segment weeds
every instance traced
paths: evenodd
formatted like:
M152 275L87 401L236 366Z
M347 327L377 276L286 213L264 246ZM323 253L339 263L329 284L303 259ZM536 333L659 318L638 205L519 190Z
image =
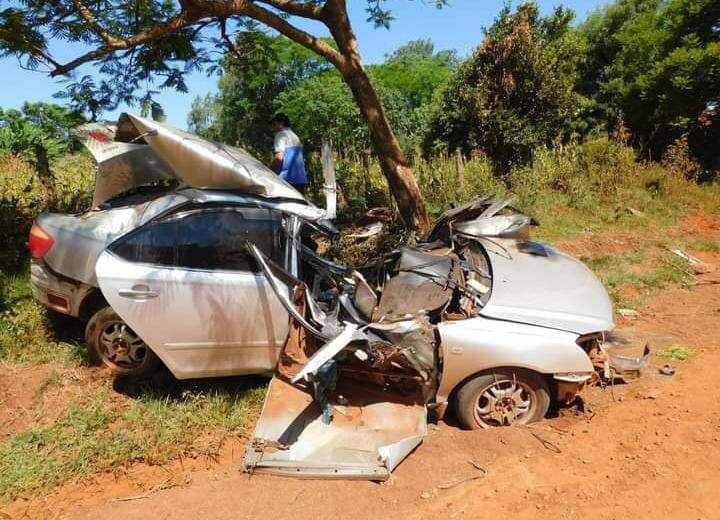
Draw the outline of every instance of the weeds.
M687 248L693 250L699 251L716 252L720 252L720 241L715 241L697 240L699 241L694 241L687 244Z
M8 361L24 364L36 364L52 362L64 363L85 361L87 356L85 347L73 338L67 338L57 334L52 322L52 313L33 300L30 291L29 275L5 275L0 272L0 361ZM61 321L68 321L67 317Z
M48 490L69 480L84 477L94 473L116 469L133 461L161 464L181 455L195 456L217 454L224 436L245 434L259 411L264 393L263 387L237 383L224 387L218 386L208 389L195 388L183 391L178 395L149 390L136 399L121 399L106 387L72 401L63 417L48 425L34 427L13 436L0 446L0 499L7 500Z
M689 358L693 353L692 349L687 347L679 346L672 346L662 350L656 351L656 355L660 357L675 360L683 361Z
M628 251L618 254L604 254L581 258L598 276L608 290L611 297L617 305L624 307L632 307L640 304L653 294L660 290L675 286L689 287L692 281L693 273L684 261L664 250L659 250L655 241L647 241L640 244L639 249Z

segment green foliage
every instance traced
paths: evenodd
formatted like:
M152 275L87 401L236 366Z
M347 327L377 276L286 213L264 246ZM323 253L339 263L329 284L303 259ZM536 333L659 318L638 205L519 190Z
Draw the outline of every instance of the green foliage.
M30 291L30 282L28 274L17 275L0 273L0 361L22 364L35 364L53 362L64 363L81 361L85 359L86 352L84 347L77 344L70 333L61 337L56 334L56 325L60 325L68 331L73 332L72 323L55 316L33 300Z
M366 147L367 143L367 130L362 124L359 110L353 101L348 88L336 71L328 71L321 74L311 77L279 94L277 101L278 110L287 114L292 122L293 127L303 141L307 150L319 149L322 138L330 138L340 150L346 146Z
M658 357L669 359L683 361L689 358L693 354L693 350L687 347L676 345L655 352Z
M47 152L48 157L54 158L74 148L69 130L85 121L81 114L56 104L39 103L25 103L20 110L10 109L6 110L0 109L0 153L4 152L21 156L31 160L35 158L35 146L42 146Z
M91 158L84 154L63 155L51 161L50 166L52 177L44 186L40 181L34 168L28 161L13 155L0 154L0 270L13 270L26 259L26 249L25 244L32 221L40 211L78 212L87 208L91 199L91 190L93 186L94 168Z
M177 393L146 391L138 399L121 402L104 388L88 392L72 402L64 415L49 424L33 426L11 437L0 445L0 499L9 500L49 490L69 480L85 477L97 472L115 469L134 461L143 461L152 464L161 464L181 455L217 455L223 436L244 434L259 411L264 394L264 388L235 383L224 388L220 385L207 389L198 384L198 389L190 388ZM208 443L200 437L208 433L212 442Z
M399 139L406 149L412 149L421 139L427 105L435 89L449 76L455 63L454 53L446 51L435 53L431 41L417 40L402 46L389 56L384 64L370 66L369 74L382 100L387 116ZM322 138L331 138L341 150L362 150L370 147L368 132L349 90L336 71L329 71L307 79L279 95L277 101L278 108L290 115L296 129L310 149L318 149Z
M549 17L540 17L536 4L521 4L514 13L507 5L486 33L484 41L460 67L439 96L426 138L426 147L463 148L466 152L479 148L491 158L500 172L507 172L514 165L520 165L531 160L533 150L540 145L548 145L557 140L566 141L578 131L578 117L585 101L573 90L577 79L577 65L583 53L583 42L570 28L572 13L560 7Z
M215 96L196 97L191 112L188 117L188 126L203 135L226 142L241 145L259 154L265 154L271 149L272 135L269 129L269 122L276 110L275 100L282 92L305 79L328 69L329 65L314 53L282 36L271 36L258 30L241 32L234 43L235 52L226 55L224 72L219 81L219 93Z
M720 160L720 147L717 143L718 124L716 108L720 100L720 43L718 39L717 24L720 17L720 5L714 0L620 0L591 16L581 29L589 46L588 59L583 75L583 87L588 94L595 96L605 118L612 124L624 123L632 133L636 145L648 156L658 158L670 144L688 133L693 155L702 160L706 168L717 168Z
M219 95L195 98L188 120L189 127L202 135L226 142L237 143L262 155L270 150L273 141L267 124L275 112L281 111L289 115L293 126L308 150L318 150L323 138L330 138L342 150L363 150L369 147L368 131L355 101L340 74L311 52L282 36L271 36L258 32L241 33L235 44L237 51L226 58L228 66L219 81ZM381 98L391 124L406 148L412 149L422 136L427 106L436 88L448 77L456 62L454 53L450 51L435 52L431 41L419 40L404 45L389 56L384 64L369 66L368 71Z
M401 91L407 98L408 106L416 108L423 104L431 101L434 92L438 85L445 81L457 64L456 52L449 50L435 52L434 44L428 39L421 39L408 42L387 55L385 62L381 65L372 66L374 77L387 87Z

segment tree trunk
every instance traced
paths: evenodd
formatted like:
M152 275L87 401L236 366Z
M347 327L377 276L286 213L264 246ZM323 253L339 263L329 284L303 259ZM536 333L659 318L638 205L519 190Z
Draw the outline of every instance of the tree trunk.
M51 209L55 198L52 173L50 169L49 162L47 154L47 150L44 145L37 143L34 145L35 163L35 169L39 179L42 188L44 205L46 210Z
M345 67L341 72L345 81L351 89L354 98L367 124L372 145L375 152L378 157L381 168L388 182L402 218L409 227L423 231L428 230L429 222L424 202L412 170L409 166L397 139L391 128L379 97L368 77L364 68L359 63L353 66Z
M324 20L334 39L343 58L339 63L335 63L352 94L368 127L371 143L405 224L411 228L425 232L429 227L429 221L422 196L412 170L409 165L389 123L381 101L362 64L356 38L347 15L346 0L336 0L326 3L324 10Z

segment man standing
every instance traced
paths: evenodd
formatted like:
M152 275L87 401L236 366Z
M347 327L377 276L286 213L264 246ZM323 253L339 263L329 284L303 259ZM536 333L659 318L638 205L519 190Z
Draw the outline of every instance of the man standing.
M273 131L275 135L274 139L273 158L270 167L284 180L290 184L303 195L308 184L302 147L302 143L290 127L290 120L285 114L279 113L274 116L270 123Z

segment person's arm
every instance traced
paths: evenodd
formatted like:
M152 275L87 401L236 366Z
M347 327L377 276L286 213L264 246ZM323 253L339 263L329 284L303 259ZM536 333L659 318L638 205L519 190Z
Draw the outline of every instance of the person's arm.
M270 167L275 173L279 174L281 171L284 158L285 150L287 146L286 140L283 132L279 132L275 135L273 151L273 155Z
M274 152L270 166L270 168L276 173L280 173L282 166L284 158L284 151L280 152Z

